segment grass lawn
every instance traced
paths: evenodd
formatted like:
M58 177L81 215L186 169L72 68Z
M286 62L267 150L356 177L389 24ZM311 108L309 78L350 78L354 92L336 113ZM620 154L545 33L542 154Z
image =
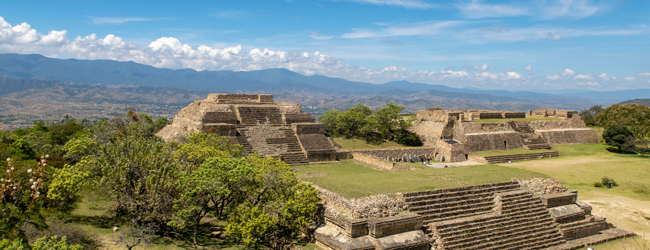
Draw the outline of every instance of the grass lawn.
M379 171L358 165L355 160L343 160L336 163L295 166L299 178L307 173L318 173L317 177L301 178L304 180L349 198L357 198L377 194L386 193L419 191L433 189L441 189L508 181L513 178L528 179L535 177L548 177L547 175L531 171L494 165L480 165L441 169L437 169L426 167L418 170L394 172Z
M590 246L593 248L599 250L646 250L650 249L650 244L646 243L641 236L634 236L626 238L619 239L596 245ZM588 250L588 246L583 248L579 248L578 250Z
M482 156L491 156L508 155L521 154L536 153L549 152L553 152L553 150L540 149L530 150L529 150L525 148L517 148L515 149L503 150L481 151L472 153L471 155Z
M549 117L528 117L526 118L518 118L498 119L474 119L474 122L481 123L500 123L510 121L527 121L546 120L559 120L559 118Z
M378 149L382 149L405 148L412 148L412 147L399 144L393 141L384 141L383 143L376 145L372 144L368 144L364 139L356 139L358 138L347 139L343 137L334 137L334 141L344 148L350 150L359 150Z
M585 144L581 145L563 145L553 147L560 153L560 157L503 165L509 167L543 173L560 180L566 187L580 191L580 197L587 198L600 195L601 193L624 196L635 199L650 201L650 157L641 157L637 155L612 153L606 150L607 146L602 144ZM604 176L615 179L620 186L610 189L593 187L593 182L598 182Z

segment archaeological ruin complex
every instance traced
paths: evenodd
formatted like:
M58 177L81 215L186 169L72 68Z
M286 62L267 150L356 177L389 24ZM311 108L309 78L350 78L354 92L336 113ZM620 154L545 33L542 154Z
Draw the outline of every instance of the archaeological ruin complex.
M306 164L310 162L327 161L333 161L348 157L349 153L336 144L330 137L325 136L325 128L323 124L317 123L312 115L302 112L301 104L274 101L272 95L264 94L249 95L245 94L210 94L207 99L194 102L180 111L175 117L172 124L165 127L157 134L166 140L184 141L191 133L203 131L229 137L232 143L241 144L246 152L256 152L263 156L274 157L284 161L289 164Z
M324 223L315 232L316 244L326 250L414 249L423 250L478 249L510 250L526 249L571 250L635 234L630 232L616 228L604 218L592 215L590 206L577 200L577 192L567 189L560 183L552 179L535 179L524 181L515 180L508 182L448 189L440 189L408 193L385 194L355 199L347 199L320 187L324 208L323 216Z

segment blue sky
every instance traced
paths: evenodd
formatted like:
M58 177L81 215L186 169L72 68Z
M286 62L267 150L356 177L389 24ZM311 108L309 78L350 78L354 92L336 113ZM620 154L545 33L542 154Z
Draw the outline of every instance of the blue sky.
M375 83L402 80L460 87L472 87L488 89L585 89L604 90L650 88L650 3L646 1L547 0L531 1L490 1L486 0L440 1L414 0L335 0L243 1L155 1L0 1L0 53L35 53L58 58L107 59L137 62L164 68L192 68L198 70L251 70L271 68L286 68L302 74L316 74Z

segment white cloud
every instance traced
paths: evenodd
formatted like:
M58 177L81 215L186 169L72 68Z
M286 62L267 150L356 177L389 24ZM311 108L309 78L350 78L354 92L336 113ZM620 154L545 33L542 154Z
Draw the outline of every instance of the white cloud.
M602 73L599 77L603 79L605 81L609 80L610 79L606 73Z
M533 69L531 65L528 65L523 68L523 69L527 71L532 71Z
M589 86L596 87L600 86L598 82L577 82L576 84L580 85Z
M593 77L589 75L585 75L579 74L580 75L576 75L573 79L575 80L584 79L589 80L593 79Z
M462 24L465 22L459 21L445 21L441 22L421 22L398 26L390 26L380 30L358 29L353 29L353 32L347 33L341 36L343 38L368 38L383 37L406 36L433 35L438 34L445 28Z
M351 1L368 4L379 5L398 6L407 8L420 9L427 9L431 8L436 7L435 5L421 1L422 0L348 0Z
M629 81L634 81L637 79L634 77L627 77L625 78L624 79L624 80Z
M141 21L152 21L156 19L153 19L137 17L100 17L88 16L91 20L92 25L93 24L120 24L128 22Z
M222 11L218 11L214 13L214 16L220 18L231 18L240 16L245 13L244 11L230 10L226 10Z
M638 76L650 76L650 73L639 73Z
M468 69L476 71L482 71L494 69L494 66L489 66L485 63L481 65L473 65L467 66Z
M572 70L567 68L566 70L561 73L562 75L569 76L573 75L576 73Z
M555 75L553 76L547 76L547 79L552 80L557 80L561 77L559 75Z
M563 36L562 35L557 33L549 32L546 36L547 39L559 40L563 38Z
M457 5L461 15L467 18L475 18L496 17L519 16L528 14L528 9L524 7L511 6L505 5L494 5L484 4L477 0L472 0L472 2L464 3Z
M545 5L540 6L541 12L542 17L547 18L569 17L580 18L584 18L595 14L602 11L606 10L605 6L592 4L591 0L558 0L549 2L546 1L542 2Z
M310 36L311 37L314 39L321 40L328 40L332 38L333 38L333 36L329 36L319 35L320 34L316 32L312 32Z

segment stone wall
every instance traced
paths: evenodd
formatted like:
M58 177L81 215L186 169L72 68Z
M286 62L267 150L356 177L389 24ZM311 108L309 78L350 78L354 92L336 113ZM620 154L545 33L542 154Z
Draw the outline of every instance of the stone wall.
M288 151L288 146L286 143L286 133L280 129L282 128L277 126L263 125L248 128L246 135L249 143L255 150L259 154L268 156L275 155L279 155ZM267 140L271 138L271 141Z
M545 109L536 109L533 114L534 116L541 117L551 117L570 118L579 117L577 111L565 110Z
M599 140L595 132L592 129L587 128L583 129L576 129L558 130L536 131L536 133L540 135L551 145L567 145L576 144L595 143L599 143Z
M436 148L416 148L394 149L365 150L361 150L349 151L352 153L359 153L374 156L384 160L391 161L419 161L423 158L428 159L426 158L433 159L436 150Z
M534 178L527 180L518 180L518 181L522 188L531 192L537 195L553 194L564 193L569 189L565 188L562 183L556 179L552 178Z
M218 103L244 103L248 102L267 103L272 103L273 99L272 95L268 94L209 94L207 100Z
M509 155L489 156L470 156L469 159L473 161L491 164L496 163L512 162L528 160L539 159L559 156L559 152L544 152L540 153L518 154Z
M305 113L287 113L283 115L285 119L284 119L286 124L301 123L315 123L315 119L311 114Z
M416 116L418 120L422 120L423 119L428 121L441 122L446 122L448 118L448 116L447 111L443 110L419 110Z
M319 196L321 197L323 204L330 208L330 212L340 212L342 216L353 219L378 218L390 217L406 211L407 207L404 201L404 197L401 193L373 195L371 196L355 199L348 199L326 189L313 185L320 192Z
M352 155L353 159L370 164L375 167L379 170L386 171L399 171L414 170L415 168L406 164L402 164L400 163L387 161L380 158L376 156L366 154L358 153L353 152Z
M503 114L500 112L480 112L479 114L478 112L478 117L476 117L472 116L476 119L476 118L481 119L501 119L503 118Z
M464 144L466 152L469 153L481 151L498 150L505 150L510 149L521 148L525 145L519 133L513 131L511 132L500 132L484 133L464 134L465 139L460 141Z
M447 123L442 122L428 121L423 121L417 120L413 122L412 131L420 136L423 141L424 145L430 146L434 146L437 142L442 137L442 133Z

